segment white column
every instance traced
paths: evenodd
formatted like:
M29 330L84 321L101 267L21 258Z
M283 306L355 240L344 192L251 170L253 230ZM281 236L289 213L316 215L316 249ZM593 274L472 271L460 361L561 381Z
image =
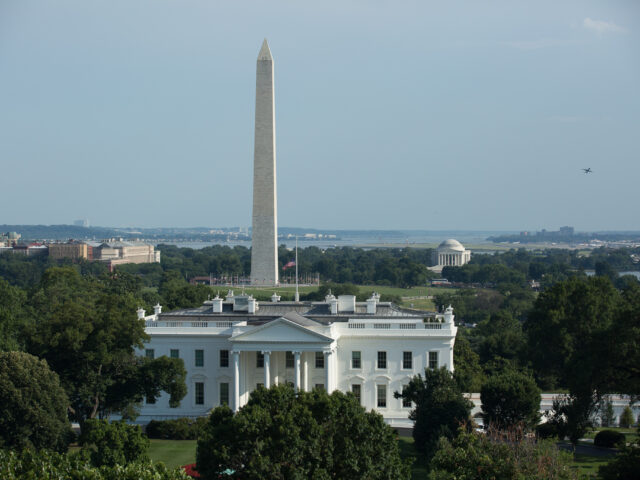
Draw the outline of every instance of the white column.
M302 383L302 388L305 392L310 390L309 385L309 376L308 372L309 372L308 366L309 362L309 352L308 352L302 356L302 374L304 379ZM315 353L312 354L315 356Z
M454 350L453 346L451 346L449 352L449 369L452 373L454 370Z
M328 394L329 393L331 392L330 383L332 379L331 377L330 370L331 372L330 365L331 351L324 351L323 354L324 354L325 364L325 390Z
M293 352L294 356L294 389L296 392L299 391L300 385L300 353L299 351L295 351Z
M240 405L239 406L240 399L240 384L239 386L240 378L240 368L239 363L240 351L232 351L233 359L233 379L234 387L233 408L234 412L238 412Z
M262 353L264 357L264 385L266 389L270 388L270 351L262 351Z

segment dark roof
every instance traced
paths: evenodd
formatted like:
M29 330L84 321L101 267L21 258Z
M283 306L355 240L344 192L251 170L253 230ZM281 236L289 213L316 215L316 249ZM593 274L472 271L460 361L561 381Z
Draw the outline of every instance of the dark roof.
M290 312L282 317L292 322L305 327L318 325L318 322L304 317L296 312Z

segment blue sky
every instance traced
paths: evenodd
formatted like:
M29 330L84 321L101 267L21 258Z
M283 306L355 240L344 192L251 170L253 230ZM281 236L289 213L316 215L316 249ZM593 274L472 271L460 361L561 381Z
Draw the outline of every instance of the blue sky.
M3 199L0 224L67 223L85 217L95 226L250 226L256 60L263 37L267 37L275 60L279 225L318 228L535 230L573 224L578 230L640 230L640 1L332 1L172 1L0 0L0 189ZM594 174L583 175L582 167L592 167Z

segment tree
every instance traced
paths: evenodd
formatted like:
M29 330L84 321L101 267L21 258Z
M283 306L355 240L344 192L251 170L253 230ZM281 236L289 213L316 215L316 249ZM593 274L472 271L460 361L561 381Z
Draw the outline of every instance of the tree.
M480 363L479 356L473 351L469 342L466 337L461 335L462 329L459 328L454 347L454 360L455 368L454 377L461 391L470 393L479 391L485 378Z
M148 462L147 450L150 443L147 437L143 434L140 425L128 425L122 421L110 422L106 420L90 419L85 422L83 431L79 438L79 443L82 447L81 455L90 461L94 467L124 465L136 462Z
M449 439L454 437L460 425L468 421L473 404L465 398L458 384L445 366L439 369L425 369L424 378L420 375L416 375L402 391L393 393L395 397L410 400L415 406L408 417L414 421L413 437L416 449L427 458L431 457L435 451L439 438L443 436Z
M206 478L216 478L225 470L229 478L255 479L272 478L289 478L293 479L366 478L370 479L409 478L409 466L401 461L396 437L378 413L364 411L353 395L335 391L330 395L320 390L296 393L291 386L281 385L269 389L259 388L252 393L247 404L235 414L226 406L218 407L211 413L208 425L199 437L197 451L197 470Z
M604 427L608 427L613 426L614 420L614 415L615 417L613 406L610 400L605 400L600 407L601 413L601 425Z
M58 376L50 370L46 362L26 353L18 352L0 352L0 447L19 449L32 447L38 449L48 448L61 452L65 451L71 439L72 433L67 416L68 399L60 384Z
M634 421L633 414L630 407L627 404L623 410L623 411L620 417L619 422L620 427L624 428L628 428L632 425Z
M554 426L558 434L561 439L568 437L571 443L575 446L580 438L582 438L593 426L593 417L598 405L598 398L595 393L590 397L586 395L575 395L567 394L554 399L549 424Z
M137 299L112 277L97 279L83 277L70 267L47 269L39 286L29 301L37 319L26 327L26 343L29 352L47 360L52 369L57 372L70 400L71 417L82 425L85 419L117 412L143 400L145 396L156 398L162 389L171 393L170 404L177 405L187 391L184 385L185 370L181 359L147 359L139 357L136 352L147 338L144 322L136 318Z
M532 377L512 369L507 369L502 372L492 376L483 384L481 391L482 408L485 425L494 425L500 429L504 429L521 424L528 428L535 426L539 419L539 411L541 398L540 391Z

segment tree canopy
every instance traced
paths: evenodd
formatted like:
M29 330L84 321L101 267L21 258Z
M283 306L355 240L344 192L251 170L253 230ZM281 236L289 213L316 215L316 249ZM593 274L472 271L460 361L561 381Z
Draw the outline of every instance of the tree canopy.
M26 353L20 352L0 352L0 447L19 449L31 447L37 449L47 448L62 452L66 450L72 433L67 414L69 402L56 374L50 370L46 362Z
M137 301L117 276L100 279L81 276L74 268L58 267L46 271L40 284L29 301L35 317L25 330L28 352L47 360L52 369L57 372L70 400L71 417L79 422L121 410L133 403L141 402L145 396L157 398L161 389L170 393L172 405L177 405L186 393L184 378L186 373L181 359L146 359L137 355L135 350L142 348L147 337L144 331L144 322L136 318Z
M461 424L468 422L473 404L463 396L463 392L451 373L444 367L437 369L425 369L424 376L417 374L401 392L395 392L394 397L410 400L415 406L408 417L414 421L413 436L416 449L428 459L435 451L440 436L451 439L455 436Z
M336 391L329 395L321 390L296 393L290 385L280 385L268 389L260 388L252 392L248 403L235 414L226 405L212 410L208 425L200 435L197 450L197 470L206 478L216 478L225 470L229 478L255 479L274 478L304 479L308 478L323 479L338 478L409 479L409 466L400 459L396 436L376 412L367 412L358 403L354 396Z

